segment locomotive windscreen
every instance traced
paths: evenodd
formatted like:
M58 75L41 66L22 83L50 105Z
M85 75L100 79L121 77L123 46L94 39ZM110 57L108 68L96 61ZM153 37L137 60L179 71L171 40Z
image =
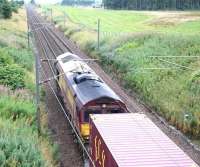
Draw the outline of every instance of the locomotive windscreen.
M92 114L100 114L101 112L102 111L94 110L89 110L85 111L84 117L84 121L87 122L89 122L89 115Z
M69 56L64 57L61 59L63 63L65 63L69 61L74 59L74 57L69 55Z
M106 104L110 103L115 102L115 100L111 98L105 97L103 97L99 99L96 101L96 104Z

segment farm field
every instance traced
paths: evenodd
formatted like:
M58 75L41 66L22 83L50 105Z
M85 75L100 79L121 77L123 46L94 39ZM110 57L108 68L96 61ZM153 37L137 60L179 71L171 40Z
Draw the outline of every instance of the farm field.
M196 11L192 12L186 11L187 12L179 11L181 12L175 11L136 11L114 10L108 10L88 8L65 7L61 6L53 6L54 16L57 16L63 20L64 12L72 22L81 25L87 29L96 30L97 28L97 21L99 18L101 22L101 26L100 28L101 32L131 32L129 33L136 32L152 31L159 32L185 33L195 34L200 32L199 28L200 24L198 20L200 19L200 12ZM49 7L50 6L45 6L44 9Z
M16 167L17 166L33 166L37 167L52 166L56 165L57 148L51 141L48 136L47 123L46 114L41 110L41 125L42 127L41 134L38 138L35 101L34 94L35 96L35 83L34 60L33 52L28 48L27 41L27 33L26 12L24 8L20 8L17 13L13 13L12 18L8 19L0 18L0 130L0 166Z
M41 11L46 11L48 7L53 9L53 20L65 33L69 37L78 43L82 49L92 57L99 59L101 64L109 74L110 73L119 80L121 84L130 92L136 92L141 99L155 110L171 124L199 143L200 135L200 67L200 12L182 12L166 11L162 12L134 11L118 11L97 9L85 8L79 8L55 6L44 6ZM97 47L97 19L101 19L100 28L100 47L98 51ZM67 13L66 25L64 25L64 16L63 12Z

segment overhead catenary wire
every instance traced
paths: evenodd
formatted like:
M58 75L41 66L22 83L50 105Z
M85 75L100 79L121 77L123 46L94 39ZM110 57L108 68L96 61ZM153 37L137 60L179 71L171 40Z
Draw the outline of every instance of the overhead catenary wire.
M169 64L172 65L185 69L186 69L194 71L195 69L182 65L181 65L177 63L166 60L158 58L158 60Z

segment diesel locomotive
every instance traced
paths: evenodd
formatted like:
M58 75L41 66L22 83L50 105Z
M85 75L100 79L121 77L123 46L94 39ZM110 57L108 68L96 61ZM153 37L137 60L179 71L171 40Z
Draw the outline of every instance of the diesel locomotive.
M90 128L89 125L89 114L122 113L128 112L128 111L124 103L105 82L89 67L85 61L78 56L69 52L67 52L57 57L57 60L55 65L57 76L58 83L57 85L58 89L58 93L62 100L65 106L68 111L68 114L74 126L81 137L86 141L89 139Z

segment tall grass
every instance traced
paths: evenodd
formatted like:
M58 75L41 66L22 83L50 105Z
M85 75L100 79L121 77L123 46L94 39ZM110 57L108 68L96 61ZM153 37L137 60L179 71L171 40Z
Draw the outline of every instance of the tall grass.
M111 71L115 73L118 78L125 81L125 87L130 88L138 93L143 99L145 101L153 107L172 124L185 133L193 136L200 137L200 114L199 110L200 106L199 102L200 98L199 89L200 91L200 77L199 73L200 53L200 43L199 36L189 36L185 37L181 36L177 36L154 34L148 34L136 36L125 41L118 41L116 46L105 46L100 55L103 66L109 67Z
M15 167L16 158L18 161L19 157L18 156L22 157L23 161L17 162L17 166L23 166L23 164L30 166L38 166L36 159L40 160L42 157L42 166L46 166L50 167L56 166L59 158L58 150L58 146L52 142L49 138L48 121L47 113L45 112L45 108L44 104L41 104L40 108L41 115L40 119L41 123L41 134L38 138L36 120L35 105L33 102L33 98L31 94L26 90L19 90L11 91L8 87L0 86L0 128L4 131L0 131L0 151L1 149L1 138L7 140L5 141L13 146L12 142L18 143L23 147L23 151L27 152L27 154L21 155L20 150L19 152L14 159L15 161L12 161L4 159L2 160L4 165L10 166L14 165ZM28 164L23 160L28 158L27 157L30 153L28 152L38 152L38 157L33 158L33 163ZM8 146L11 152L12 157L12 152L19 151L14 147L10 148L10 146ZM4 125L7 126L7 132L3 129ZM11 135L7 135L7 133L14 133ZM15 139L12 140L8 139L11 137ZM5 151L4 147L0 152ZM31 143L34 145L34 150L32 147ZM0 159L1 159L1 155L0 155ZM1 160L0 160L0 164L1 164ZM6 125L9 124L9 126Z
M1 107L0 113L0 117L3 118L9 119L12 118L14 120L22 118L25 118L29 120L31 124L32 123L33 123L34 118L35 114L35 106L33 102L31 101L26 100L22 100L16 97L5 96L1 96L0 99L0 109Z
M1 166L15 167L19 166L24 167L30 166L37 167L43 167L45 166L45 162L39 149L37 140L34 140L38 137L34 134L28 128L24 128L21 124L21 126L17 126L17 125L12 123L11 121L0 118L0 129L1 127L0 136L0 162Z
M6 20L0 19L0 91L0 166L4 167L43 167L47 166L50 167L56 166L57 157L56 159L57 151L56 145L54 145L49 138L49 133L47 125L47 120L45 121L41 117L41 126L42 131L41 136L38 136L35 115L36 115L35 110L34 97L35 85L34 70L33 66L34 60L32 52L27 47L27 26L25 14L25 10L23 9L18 11L19 13L13 15L12 19Z
M16 48L11 48L7 47L9 48L5 48L3 49L7 50L10 55L10 57L12 57L15 63L18 64L29 71L32 71L33 69L34 59L32 51L27 49L20 49L20 50Z

